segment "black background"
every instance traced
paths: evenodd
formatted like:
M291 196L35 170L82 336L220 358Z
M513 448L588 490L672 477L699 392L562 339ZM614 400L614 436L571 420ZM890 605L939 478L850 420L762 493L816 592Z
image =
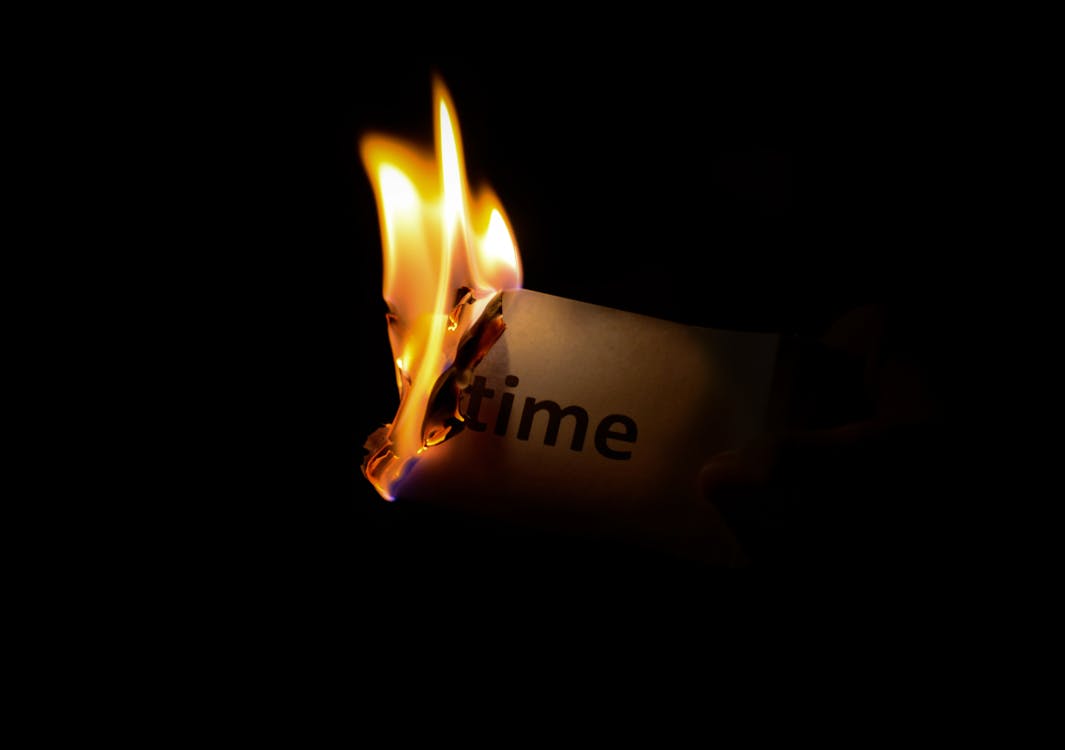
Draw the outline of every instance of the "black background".
M958 223L959 186L981 167L958 126L959 86L946 86L950 74L924 69L908 75L892 64L798 66L792 58L734 51L728 55L670 60L634 55L582 58L314 55L237 81L220 96L243 113L224 143L240 185L213 186L246 219L227 246L224 288L235 290L236 327L223 336L225 353L245 364L224 393L242 433L255 433L254 450L238 448L241 480L227 491L242 509L232 521L249 546L235 554L252 569L270 568L302 585L339 585L413 575L572 575L671 576L704 574L697 566L605 542L559 537L435 509L382 501L359 473L364 437L393 416L397 401L381 296L380 238L372 192L357 155L358 137L371 129L432 144L431 74L441 73L456 103L471 184L488 181L503 200L522 251L526 288L691 324L816 335L842 313L863 303L901 303L937 333L951 326L956 270L965 248L950 232Z

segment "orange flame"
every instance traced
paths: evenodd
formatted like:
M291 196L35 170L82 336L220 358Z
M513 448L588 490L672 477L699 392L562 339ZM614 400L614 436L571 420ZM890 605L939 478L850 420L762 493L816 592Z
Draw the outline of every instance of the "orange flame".
M389 306L388 325L401 403L393 422L377 431L366 443L371 453L362 469L381 495L392 501L396 485L420 452L446 439L447 429L427 429L425 418L435 383L454 361L460 339L495 292L521 286L521 261L511 227L497 195L485 186L473 197L468 188L462 144L454 105L441 79L433 80L435 135L435 155L398 140L371 133L360 141L361 157L375 191L381 230L384 261L383 296Z

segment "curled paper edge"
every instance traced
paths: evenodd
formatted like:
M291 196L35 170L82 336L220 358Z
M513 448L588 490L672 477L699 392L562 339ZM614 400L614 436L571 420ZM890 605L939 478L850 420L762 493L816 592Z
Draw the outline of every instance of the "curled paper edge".
M490 299L477 319L463 335L457 347L455 360L438 378L429 397L427 410L421 425L423 450L434 447L462 432L464 420L460 406L462 391L471 383L473 371L500 338L506 327L502 314L503 292L498 292ZM395 500L394 490L412 470L418 459L418 455L404 458L392 451L392 422L378 428L368 436L363 446L367 453L361 465L361 471L367 479L376 485L371 476L383 473L381 463L401 461L402 465L396 478L388 484L386 499ZM452 321L461 316L472 299L467 289L460 289Z

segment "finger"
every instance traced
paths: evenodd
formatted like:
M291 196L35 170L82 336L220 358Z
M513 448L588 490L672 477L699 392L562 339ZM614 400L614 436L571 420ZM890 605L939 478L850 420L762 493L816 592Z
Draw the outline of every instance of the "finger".
M741 457L739 451L731 450L718 454L703 466L699 478L699 488L703 498L709 498L722 487L737 483L742 481Z

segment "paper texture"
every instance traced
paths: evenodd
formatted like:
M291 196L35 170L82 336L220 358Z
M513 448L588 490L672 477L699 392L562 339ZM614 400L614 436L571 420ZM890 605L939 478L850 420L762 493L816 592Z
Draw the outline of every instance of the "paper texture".
M462 406L467 428L447 442L426 451L398 486L397 498L441 502L568 531L622 536L697 557L727 560L733 553L733 540L724 538L712 506L697 496L697 475L711 455L741 446L764 430L779 336L732 332L687 326L526 290L503 292L502 315L507 329L474 371L474 385L463 394Z

